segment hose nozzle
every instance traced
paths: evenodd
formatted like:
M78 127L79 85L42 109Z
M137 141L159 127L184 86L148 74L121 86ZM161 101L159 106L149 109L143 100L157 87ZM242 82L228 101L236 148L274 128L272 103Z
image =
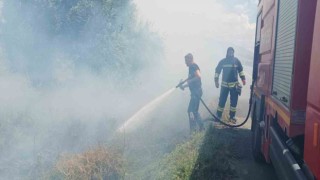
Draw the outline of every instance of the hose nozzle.
M182 86L186 81L186 80L181 79L179 83L176 87L177 88L181 88Z
M177 88L181 88L179 89L184 90L183 84L189 79L183 80L182 78L179 83L176 87Z

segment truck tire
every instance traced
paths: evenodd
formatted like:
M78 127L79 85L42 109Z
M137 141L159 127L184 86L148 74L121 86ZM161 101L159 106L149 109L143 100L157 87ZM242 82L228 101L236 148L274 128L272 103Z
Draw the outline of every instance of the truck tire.
M251 140L252 146L252 151L253 157L256 162L263 163L265 162L265 159L261 151L262 139L262 132L259 126L259 123L257 122L254 124L254 128L252 134L252 142Z

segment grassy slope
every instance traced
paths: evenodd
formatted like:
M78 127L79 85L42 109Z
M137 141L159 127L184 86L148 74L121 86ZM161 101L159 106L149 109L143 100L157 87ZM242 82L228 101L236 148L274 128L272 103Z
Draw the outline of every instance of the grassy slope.
M203 133L195 133L190 139L183 143L178 145L172 152L168 154L161 160L146 168L142 179L232 179L236 177L235 164L236 159L235 158L236 154L235 149L235 133L230 129L219 129L210 127L205 134Z

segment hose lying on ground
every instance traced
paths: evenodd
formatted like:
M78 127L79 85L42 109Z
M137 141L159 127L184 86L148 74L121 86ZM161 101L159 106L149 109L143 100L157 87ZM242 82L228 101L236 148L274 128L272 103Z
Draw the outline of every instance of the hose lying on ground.
M214 119L208 119L205 121L211 121L218 122L226 126L233 128L235 128L243 126L248 120L250 116L252 105L253 88L254 83L255 81L253 80L251 85L250 92L249 105L249 109L246 118L242 123L234 125L229 124L224 122L211 111L207 105L200 96L200 100L202 104L203 104L206 109L210 114L213 118ZM177 88L181 86L186 80L184 81L180 81L180 83L175 87Z

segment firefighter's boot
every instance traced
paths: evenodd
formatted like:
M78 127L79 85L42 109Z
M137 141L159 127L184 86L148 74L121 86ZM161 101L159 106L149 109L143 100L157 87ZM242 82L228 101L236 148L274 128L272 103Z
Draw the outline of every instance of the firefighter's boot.
M219 106L216 113L217 117L221 120L224 109L224 108Z
M234 124L238 123L237 122L237 119L234 117L230 117L229 121Z

